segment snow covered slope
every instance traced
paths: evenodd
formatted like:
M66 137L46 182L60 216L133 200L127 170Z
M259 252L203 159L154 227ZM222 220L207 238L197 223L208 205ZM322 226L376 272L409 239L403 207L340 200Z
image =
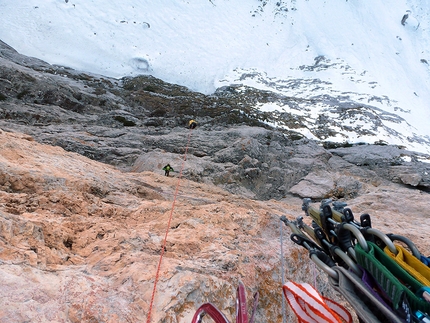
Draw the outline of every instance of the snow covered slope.
M172 0L168 1L144 0L19 0L0 2L0 38L23 54L36 57L51 63L118 78L129 75L150 74L169 82L186 86L193 90L208 94L225 85L242 84L302 99L307 103L294 109L284 104L258 105L261 109L278 113L288 111L304 115L309 120L309 127L300 130L307 135L316 136L311 126L322 116L351 124L350 131L341 130L345 135L318 139L357 142L374 142L379 140L402 145L418 151L429 152L430 88L430 9L425 0L360 1L352 0L281 0L277 1L245 0ZM355 132L354 127L362 129L376 118L372 132L367 135ZM366 110L348 120L344 112L350 108Z

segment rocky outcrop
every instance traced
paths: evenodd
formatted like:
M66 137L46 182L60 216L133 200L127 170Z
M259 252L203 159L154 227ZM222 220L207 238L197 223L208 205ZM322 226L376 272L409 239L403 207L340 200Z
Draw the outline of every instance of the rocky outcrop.
M39 144L31 136L1 131L0 136L0 285L1 322L45 321L58 322L134 322L146 320L166 230L168 235L151 315L154 322L189 322L195 310L204 302L212 302L234 322L235 289L240 280L246 285L249 298L257 290L261 296L256 318L260 321L282 322L281 275L284 267L285 279L314 283L325 296L344 302L328 285L326 275L314 268L306 251L294 245L288 238L290 232L278 221L282 214L292 220L303 215L301 199L288 196L280 201L259 201L230 193L214 185L180 178L176 172L170 178L150 171L124 172L61 148ZM429 220L421 211L430 208L427 193L402 187L397 184L368 182L360 188L361 195L346 198L353 211L371 214L373 226L383 231L405 235L416 243L425 255L429 253L430 247L425 234L430 228ZM326 185L328 190L339 182L309 175L302 181ZM280 229L283 233L284 264L280 254ZM286 314L288 322L296 319L288 307ZM358 184L344 180L345 190ZM185 164L195 162L186 157ZM326 178L333 176L326 172Z
M405 150L395 146L362 145L348 148L339 148L334 150L330 150L333 154L341 157L348 162L359 166L363 166L373 171L381 177L393 182L408 185L426 190L430 189L430 159L428 155L420 154Z
M286 215L290 220L303 215L300 197L329 198L346 201L353 211L371 213L374 226L384 231L407 235L428 255L430 248L425 235L430 226L422 211L429 209L427 156L391 146L367 145L330 149L297 133L275 129L262 122L268 116L251 109L255 101L274 99L263 92L250 91L241 98L234 89L224 88L210 97L146 76L118 80L83 73L22 56L4 43L0 43L0 282L0 321L9 322L137 322L146 320L161 250L165 247L152 315L153 322L189 322L196 308L205 302L212 302L234 321L235 289L239 280L245 283L249 296L259 290L260 300L256 321L282 322L280 231L285 234L284 244L285 278L315 284L325 296L341 300L328 286L325 274L318 272L308 258L308 254L288 240L288 229L280 225L279 216ZM161 169L168 161L176 170L171 177L163 176ZM184 126L190 118L198 119L198 128L191 131ZM291 124L301 123L300 118L291 117ZM287 321L293 321L293 314L287 309ZM167 228L170 232L164 247L164 239Z
M360 194L360 183L349 185L345 190L343 182L361 182L354 176L383 179L425 189L429 186L427 167L422 161L428 160L428 156L422 156L391 146L367 145L327 150L316 141L308 140L295 132L275 130L261 121L270 117L255 110L253 98L258 101L271 99L267 93L254 93L249 91L241 95L227 88L218 90L214 95L208 96L147 76L117 80L83 73L59 66L53 66L36 59L26 58L5 44L0 42L0 125L2 129L29 134L38 142L62 147L67 150L117 167L124 170L151 171L159 169L164 162L174 162L177 169L181 157L187 148L190 159L183 172L184 177L200 182L213 183L234 193L257 199L280 199L291 193L303 196L303 187L312 182L313 197L318 199L330 196L340 198ZM330 185L308 180L321 176L319 172L335 174L329 177ZM198 118L198 128L191 133L185 126L190 118ZM334 156L340 156L345 163L336 162Z
M284 204L273 200L266 202L253 201L227 192L214 186L182 179L176 196L177 175L170 177L150 172L126 173L61 148L38 144L30 136L0 132L0 195L0 261L1 305L0 322L42 321L61 322L90 322L94 321L115 322L143 321L147 315L166 229L170 229L163 259L152 316L154 322L189 322L195 310L206 301L211 301L232 318L235 304L235 289L239 280L247 286L249 295L258 290L262 301L257 315L262 320L279 317L280 293L279 216L287 211ZM289 259L289 270L299 272L298 276L306 275L311 269L306 257L301 257L298 249L286 239L285 247L294 258ZM167 227L170 215L174 210L171 225ZM324 275L318 278L324 285Z

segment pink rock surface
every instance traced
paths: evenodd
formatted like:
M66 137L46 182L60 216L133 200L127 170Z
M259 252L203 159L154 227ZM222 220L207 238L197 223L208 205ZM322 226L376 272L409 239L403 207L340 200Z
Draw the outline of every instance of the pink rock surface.
M310 282L327 296L342 302L342 297L331 290L324 273L315 268L304 249L298 247L289 240L289 229L280 225L279 216L284 215L291 219L304 215L301 209L301 199L292 197L281 201L256 201L233 195L213 185L198 183L176 177L165 177L159 168L153 172L127 173L56 147L38 144L30 136L0 132L0 322L143 322L147 319L163 242L168 232L151 314L151 322L189 322L197 308L205 302L211 302L224 312L231 321L235 321L235 290L239 280L245 283L250 301L255 290L260 293L258 319L262 322L282 322L280 227L283 233L284 267L285 279ZM429 255L430 203L427 194L390 185L368 185L366 194L348 202L348 206L360 213L370 213L375 227L385 232L402 234L416 242L423 254ZM289 321L295 321L294 316L287 306L286 314Z

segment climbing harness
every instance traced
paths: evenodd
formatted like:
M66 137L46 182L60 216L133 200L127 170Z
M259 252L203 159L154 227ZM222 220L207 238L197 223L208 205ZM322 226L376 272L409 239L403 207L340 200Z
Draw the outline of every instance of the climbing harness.
M305 223L303 217L299 217L294 221L290 221L284 215L279 219L292 230L291 240L307 249L313 262L328 275L330 285L337 291L341 293L354 309L360 321L366 323L393 322L397 323L430 322L430 274L429 259L421 254L412 241L400 235L386 234L372 227L370 214L361 214L359 222L355 219L351 210L346 207L346 203L332 202L324 199L318 209L310 205L311 200L307 198L303 200L302 210L313 220L310 226ZM395 242L402 242L406 247Z

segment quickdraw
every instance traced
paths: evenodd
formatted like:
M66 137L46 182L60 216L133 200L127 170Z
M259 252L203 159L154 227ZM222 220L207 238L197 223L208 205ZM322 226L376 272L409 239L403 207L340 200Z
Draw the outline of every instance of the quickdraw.
M254 296L253 306L250 319L248 321L248 312L246 300L246 291L245 287L242 282L239 282L237 289L236 306L236 323L254 323L255 318L255 314L259 299L259 294L257 291ZM204 303L206 304L201 305L193 316L192 323L201 323L204 316L207 315L212 318L215 323L230 323L224 314L219 310L213 304L209 303Z
M355 309L361 321L370 323L381 322L430 322L430 286L430 271L428 258L422 255L412 241L400 235L386 234L372 227L369 213L362 214L359 221L355 220L353 213L345 204L324 199L318 209L310 205L311 200L307 198L303 200L302 210L312 219L311 227L304 222L303 217L299 217L294 221L290 221L284 216L280 218L292 231L291 240L309 250L310 257L318 267L328 274L331 285L345 296ZM316 250L325 254L314 257ZM394 243L394 241L401 241L406 247ZM356 294L350 292L349 288L353 288Z
M311 199L303 199L302 211L313 220L311 225L306 224L302 216L292 221L281 215L280 220L291 229L291 240L307 250L312 261L327 274L330 285L337 291L342 294L355 311L361 323L410 323L423 322L430 323L430 258L423 256L412 241L400 235L386 234L372 227L370 215L366 213L356 220L351 210L343 203L324 200L318 209L310 205ZM298 323L351 323L352 318L349 312L340 304L320 295L315 288L308 284L289 281L283 285L283 295L298 319ZM251 316L248 321L245 286L239 281L236 303L236 323L253 323L258 301L258 293L254 293L254 303ZM229 323L226 317L212 304L206 303L199 308L193 318L192 323L200 323L205 315L210 316L215 323Z

